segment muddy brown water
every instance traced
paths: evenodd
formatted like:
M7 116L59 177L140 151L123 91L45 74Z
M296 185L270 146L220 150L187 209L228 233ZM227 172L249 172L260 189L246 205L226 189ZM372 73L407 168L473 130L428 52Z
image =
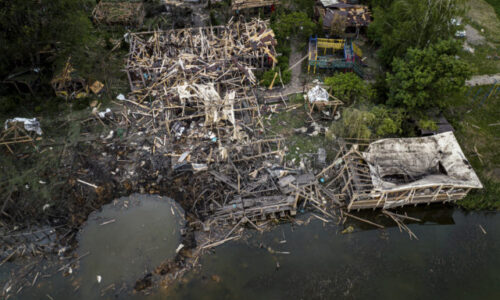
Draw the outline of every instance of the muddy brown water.
M60 275L40 281L39 287L27 290L13 299L47 299L47 293L54 299L266 299L333 299L337 298L376 299L498 299L500 292L500 214L480 212L466 213L459 209L431 206L414 209L405 209L408 215L420 218L425 222L408 225L420 240L410 240L406 233L401 233L397 227L389 227L379 230L357 223L350 223L356 228L352 234L341 234L343 228L331 223L326 224L314 218L308 226L297 226L289 223L276 226L273 230L262 234L248 230L246 239L228 243L216 248L214 253L201 257L202 268L192 272L170 287L153 289L149 295L118 292L120 284L116 284L116 292L100 293L109 281L97 285L95 277L97 267L88 260L82 260L81 270L76 270L75 274L82 273L81 290L73 292L72 281ZM105 262L106 270L98 270L105 275L102 280L127 280L130 269L135 263L137 253L133 251L121 256L115 263ZM130 228L117 226L115 235L129 235L129 242L136 247L143 245L145 250L163 243L164 226L158 226L155 232L157 237L150 236L144 242L129 234ZM172 214L169 209L147 210L141 218L154 220L156 216ZM310 216L306 213L298 217L304 221ZM154 265L154 259L146 259L150 264ZM374 212L366 212L367 217ZM486 234L481 230L480 225L484 228Z

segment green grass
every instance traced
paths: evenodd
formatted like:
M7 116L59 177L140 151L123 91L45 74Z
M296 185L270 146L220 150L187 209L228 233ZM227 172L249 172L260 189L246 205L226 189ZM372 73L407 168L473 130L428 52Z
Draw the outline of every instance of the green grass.
M500 59L494 59L495 55L499 55L500 51L487 45L483 45L478 47L474 45L475 53L470 53L463 50L461 52L460 57L467 62L470 66L472 70L472 75L495 74L500 72Z
M457 103L462 103L458 106L455 106L447 116L456 130L455 134L465 154L484 185L484 189L479 191L472 192L467 198L462 201L457 203L467 209L500 209L500 126L496 125L500 122L500 91L493 97L488 98L482 105L480 103L483 101L485 93L491 89L491 86L485 86L471 88L470 94L473 96L468 99L457 99ZM481 90L476 100L472 99L479 89Z
M486 0L486 2L487 2L494 8L496 13L499 18L500 18L500 1L498 0Z

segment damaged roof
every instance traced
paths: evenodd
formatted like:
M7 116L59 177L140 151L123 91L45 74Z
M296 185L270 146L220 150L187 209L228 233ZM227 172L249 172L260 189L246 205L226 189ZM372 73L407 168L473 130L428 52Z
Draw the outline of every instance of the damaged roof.
M444 185L468 188L479 188L483 187L478 177L462 151L453 133L447 132L426 137L408 138L384 139L371 143L366 151L361 154L369 166L374 190L383 191L391 191L407 189L413 187L420 187Z
M331 0L322 0L324 1L319 1L319 5L324 7L320 11L320 13L324 19L323 24L328 27L330 26L336 15L346 18L346 26L366 26L370 23L372 18L371 13L368 6L363 5L351 4L347 1Z

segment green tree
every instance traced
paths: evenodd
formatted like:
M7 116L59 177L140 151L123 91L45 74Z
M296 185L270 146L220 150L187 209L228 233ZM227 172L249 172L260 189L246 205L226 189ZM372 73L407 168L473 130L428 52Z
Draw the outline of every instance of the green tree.
M402 125L405 118L405 112L401 109L392 109L382 105L379 105L372 108L371 111L375 116L375 122L374 120L373 128L377 136L381 137L394 136L398 135L402 133Z
M368 139L372 136L372 132L370 128L373 124L376 119L376 116L370 112L349 107L343 110L342 114L342 118L338 121L334 122L329 129L327 136L327 138L331 139L335 136L346 138Z
M43 57L43 53L54 52L63 56L83 47L90 35L92 25L85 10L90 7L90 0L41 0L37 1L25 0L3 0L0 4L0 56L0 77L4 77L18 67L25 68L38 67L46 63Z
M388 73L386 79L389 90L388 101L387 103L392 106L405 108L407 111L418 112L423 112L432 108L438 108L442 109L449 106L454 95L457 95L464 92L465 88L464 84L466 79L470 74L470 69L467 63L456 57L460 44L454 40L446 40L437 43L423 49L419 49L409 48L404 58L395 58L392 65L393 73Z
M329 129L327 136L330 139L336 136L347 138L367 139L377 137L383 137L396 136L402 134L402 124L405 118L405 114L402 110L389 108L382 105L378 105L371 108L372 109L364 108L358 109L351 107L344 109L341 119L333 123Z
M394 57L400 57L404 56L408 48L417 48L422 49L437 41L453 37L458 28L451 20L463 16L465 12L465 4L466 0L430 0L426 1L404 0L397 0L389 1L377 0L373 12L374 20L369 27L369 34L371 38L381 46L379 53L379 57L381 61L385 66L389 67Z
M288 43L289 40L295 37L302 39L306 38L313 34L317 26L308 16L306 13L300 11L298 12L294 12L287 14L281 14L277 16L274 22L272 22L271 26L276 36L280 43Z
M358 102L365 102L369 100L374 94L373 89L364 81L355 74L353 73L338 73L333 76L325 78L325 83L330 89L334 96L338 98L348 105Z

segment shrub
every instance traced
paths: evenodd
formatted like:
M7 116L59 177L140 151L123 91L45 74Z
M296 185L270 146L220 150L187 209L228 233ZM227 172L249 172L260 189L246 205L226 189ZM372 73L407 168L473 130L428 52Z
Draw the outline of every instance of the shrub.
M262 78L260 82L261 85L267 87L271 84L275 75L275 73L279 73L280 69L279 67L278 67L273 70L269 70L265 72L262 74ZM283 84L288 84L291 80L291 72L286 70L285 71L281 71L281 78L283 82ZM274 83L274 86L281 84L280 79L278 74Z
M365 102L371 99L374 94L374 90L365 82L354 73L339 73L331 77L327 77L325 80L325 83L330 89L334 96L338 98L343 101L346 105L350 105L356 102Z

